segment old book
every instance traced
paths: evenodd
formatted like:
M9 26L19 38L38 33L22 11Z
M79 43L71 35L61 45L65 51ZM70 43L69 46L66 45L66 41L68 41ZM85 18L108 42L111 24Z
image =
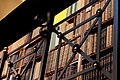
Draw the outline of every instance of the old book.
M110 2L107 7L107 18L108 20L111 16L111 2Z
M104 28L103 37L103 48L106 48L106 37L107 31L106 30L108 29Z
M7 73L8 66L8 62L6 60L3 68L2 75L3 76L5 76Z
M108 12L108 8L107 10L108 6L107 6L104 12L105 12L105 22L108 18L107 19ZM107 0L104 1L106 2Z
M106 42L106 46L107 48L110 44L110 40L109 42L110 38L110 28L111 27L107 26L107 31Z
M33 79L34 80L38 79L39 75L40 68L41 62L40 60L38 63L37 61L34 68Z
M111 0L111 17L115 16L114 15L114 0Z
M12 73L10 76L10 80L15 80L15 77Z
M63 58L64 52L64 46L61 47L61 48L59 60L59 68L62 67Z
M69 45L67 45L69 44L65 45L64 55L63 60L63 66L65 66L67 62L68 54L69 54L68 51L69 51L68 48Z
M29 68L27 68L25 79L25 80L29 80L30 76L31 68L30 66Z
M47 62L46 66L50 66L50 51L48 54ZM50 71L50 67L46 67L46 68L45 72L48 73Z
M51 71L53 71L54 65L54 51L52 51L51 54L52 55L51 58Z
M101 7L100 5L101 10L104 6L105 2L105 0L101 0L100 3ZM106 21L105 20L105 10L102 14L102 22Z
M95 32L94 37L94 52L96 52L96 48L97 40L97 34Z
M36 37L38 34L39 36L40 30L41 27L39 27L35 28L32 32L32 38Z
M80 14L77 14L76 21L76 27L80 22L80 16L81 18ZM80 34L79 30L80 31L79 29L80 27L76 29L75 32L75 36L81 35Z
M93 17L94 14L95 16L95 4L93 4L91 8L92 8L92 12L91 12ZM95 19L92 19L91 21L91 25L93 23Z
M110 45L114 44L113 43L113 25L110 25L110 36L109 40L110 38L109 42L110 40Z
M66 63L67 63L70 57L70 50L69 52L70 48L70 46L71 45L67 44L67 50L69 51L66 51L67 53Z
M78 2L73 3L75 4L72 4L72 15L75 11L76 13L77 3Z

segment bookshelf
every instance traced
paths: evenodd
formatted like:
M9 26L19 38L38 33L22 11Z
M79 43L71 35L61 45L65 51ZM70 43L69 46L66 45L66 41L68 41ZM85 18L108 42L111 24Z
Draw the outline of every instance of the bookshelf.
M9 55L11 62L16 62L13 66L17 72L17 73L21 73L23 71L22 75L19 76L21 76L21 80L28 80L29 76L33 76L32 79L34 80L38 80L40 79L40 75L43 75L44 79L45 80L54 80L55 76L57 76L57 80L108 80L115 80L113 79L109 79L114 77L115 75L113 76L115 66L114 61L115 57L114 53L115 49L114 39L115 33L114 28L115 24L114 20L115 18L113 13L114 11L114 6L113 2L116 2L113 0L96 0L98 1L92 0L77 0L79 1L75 3L69 7L68 6L67 18L66 18L62 21L54 26L52 26L59 29L57 31L51 30L57 35L59 35L58 38L55 37L54 43L57 43L53 49L49 48L48 57L43 60L43 56L45 56L45 50L46 44L43 39L43 43L40 37L30 42L28 46L21 48L13 53ZM6 61L4 67L5 68L2 73L2 79L5 79L8 75L5 71L9 72L9 77L11 80L16 77L15 73L13 70L9 70L7 63ZM57 71L57 75L55 75L56 57L57 57L58 49L60 44L58 42L59 38L62 38L60 53ZM31 39L35 38L36 37L40 34L39 31L43 31L39 27L33 31L32 34ZM102 19L101 23L100 24L97 20L93 26L93 24L97 18L101 17ZM100 9L105 11L103 11L101 16L97 14L98 9ZM100 36L100 40L98 40L98 31L100 26L98 25L101 25ZM43 63L46 65L45 74L41 74L43 70L41 69L44 67ZM35 52L34 53L34 49L36 46L40 48ZM98 43L100 43L99 50L100 50L98 55ZM96 55L97 57L99 54L99 61L97 61ZM106 4L109 3L105 10L104 9ZM33 60L34 54L36 54L35 60ZM57 33L61 32L62 36ZM78 51L77 52L76 54L73 50L74 50ZM80 44L76 47L75 44ZM74 55L75 55L74 58L70 58ZM33 70L33 75L31 74L32 70ZM68 40L64 40L64 36L66 39ZM35 62L35 63L34 67L33 62ZM93 27L91 30L89 28ZM68 17L71 16L72 14L72 17ZM32 51L33 48L33 53ZM84 53L81 52L83 51Z

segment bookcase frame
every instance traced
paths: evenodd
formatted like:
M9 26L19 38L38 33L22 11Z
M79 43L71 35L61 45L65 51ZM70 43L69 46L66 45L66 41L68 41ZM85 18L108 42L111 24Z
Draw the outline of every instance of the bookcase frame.
M95 3L98 0L93 0L93 1L82 8L80 9L76 12L66 18L58 23L54 25L53 26L53 22L54 16L49 16L48 18L49 24L47 26L47 30L45 32L47 31L47 33L44 33L44 30L43 33L42 38L45 37L46 43L46 45L45 54L41 55L42 58L41 63L42 64L40 68L40 72L38 80L44 80L44 77L46 65L50 41L52 31L53 32L57 34L59 39L59 43L57 55L56 60L55 73L54 80L60 80L61 76L62 76L69 65L75 56L75 55L79 53L80 54L87 60L93 64L93 67L90 68L74 74L71 76L64 79L62 80L67 80L72 79L85 73L92 70L97 69L99 70L106 76L111 80L118 80L118 67L117 67L119 60L118 62L119 53L118 55L119 49L118 51L119 46L118 35L118 4L118 0L114 0L114 24L113 31L114 35L113 42L113 72L111 74L107 71L102 68L99 64L100 56L100 34L102 22L102 14L105 10L105 9L108 5L111 0L107 0L107 1L102 9L99 9L96 13L96 14L85 20L76 26L63 33L59 32L58 31L54 29L56 27L65 21L74 16L78 13ZM80 48L86 39L93 28L98 21L98 26L97 45L96 60L93 60L90 56L86 55L86 53L81 50L80 49ZM74 44L69 40L65 37L65 35L78 28L86 23L90 21L95 18L96 18L91 26L88 31L87 31L85 36L79 44ZM63 69L61 74L57 77L58 68L60 52L61 47L62 39L72 47L72 51L73 53L71 57ZM1 59L0 70L0 76L1 76L5 61L8 60L9 64L10 65L14 63L10 63L10 62L7 58L13 55L9 55L11 54L28 44L33 41L37 38L41 36L42 35L39 35L37 36L23 45L11 52L7 55L6 56L7 50L3 51L3 55ZM33 71L35 65L36 55L35 53L34 55L27 64L28 66L32 59L33 59L32 71ZM34 46L34 51L15 61L13 62L15 63L28 56L32 54L36 51L36 48ZM13 71L18 79L19 80L20 80L19 74L17 74L16 70L12 66ZM33 73L31 72L29 80L32 80ZM27 66L26 66L22 73L26 70ZM7 73L7 78L9 77L9 73ZM47 34L48 33L50 34ZM41 41L41 38L40 39Z

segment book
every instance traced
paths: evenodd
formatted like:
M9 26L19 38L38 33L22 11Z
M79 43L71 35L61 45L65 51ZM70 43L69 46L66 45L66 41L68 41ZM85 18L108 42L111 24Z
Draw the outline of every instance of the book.
M110 28L110 39L109 37L110 41L110 45L113 45L113 25L111 23Z
M7 73L8 66L8 62L6 60L3 68L2 75L3 76L5 76Z
M33 38L39 35L41 27L39 27L35 28L32 32L32 38Z
M41 64L41 61L37 62L35 64L33 76L33 80L34 80L38 79L39 75L40 68Z

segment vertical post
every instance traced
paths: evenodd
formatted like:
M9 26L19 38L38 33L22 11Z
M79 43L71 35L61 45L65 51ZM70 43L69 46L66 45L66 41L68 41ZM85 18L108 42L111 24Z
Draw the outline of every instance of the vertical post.
M113 32L113 37L114 35L113 40L113 68L112 72L113 70L112 75L112 80L119 80L118 78L119 72L118 74L119 70L118 71L119 67L117 67L119 62L118 58L120 57L120 56L119 52L118 54L120 45L118 38L118 29L119 31L118 24L118 0L114 0L114 9L113 7L114 11L114 19Z
M31 72L30 71L30 76L29 80L32 80L33 78L34 69L36 61L36 57L37 51L35 51L33 60ZM34 48L35 50L37 49L35 48Z
M1 77L2 77L2 73L5 62L7 58L7 47L4 47L3 52L3 53L0 66L0 80L2 80Z
M55 71L54 80L57 80L57 75L59 62L60 55L61 43L62 39L60 37L59 42L58 50L56 60Z
M47 59L48 55L49 48L51 36L52 31L50 31L53 26L53 24L54 16L50 14L52 13L48 12L47 15L48 23L47 28L48 32L46 34L46 40L45 38L46 44L45 53L43 53L41 63L39 75L38 80L44 80L44 76L45 72Z
M100 14L101 12L102 11L98 9L97 13L101 15L98 16L99 20L98 21L98 26L97 39L97 45L96 58L97 62L99 62L100 54L100 39L101 35L100 37L101 33L101 29L102 19L102 14Z
M99 63L97 65L99 66L100 64L99 65L100 59L100 46L101 42L100 44L101 31L102 19L102 10L100 9L97 10L98 17L99 21L98 19L98 26L97 39L97 46L96 57L96 61ZM99 77L100 73L99 67L98 67L97 68L97 77L98 75L97 80L100 80L100 75Z

